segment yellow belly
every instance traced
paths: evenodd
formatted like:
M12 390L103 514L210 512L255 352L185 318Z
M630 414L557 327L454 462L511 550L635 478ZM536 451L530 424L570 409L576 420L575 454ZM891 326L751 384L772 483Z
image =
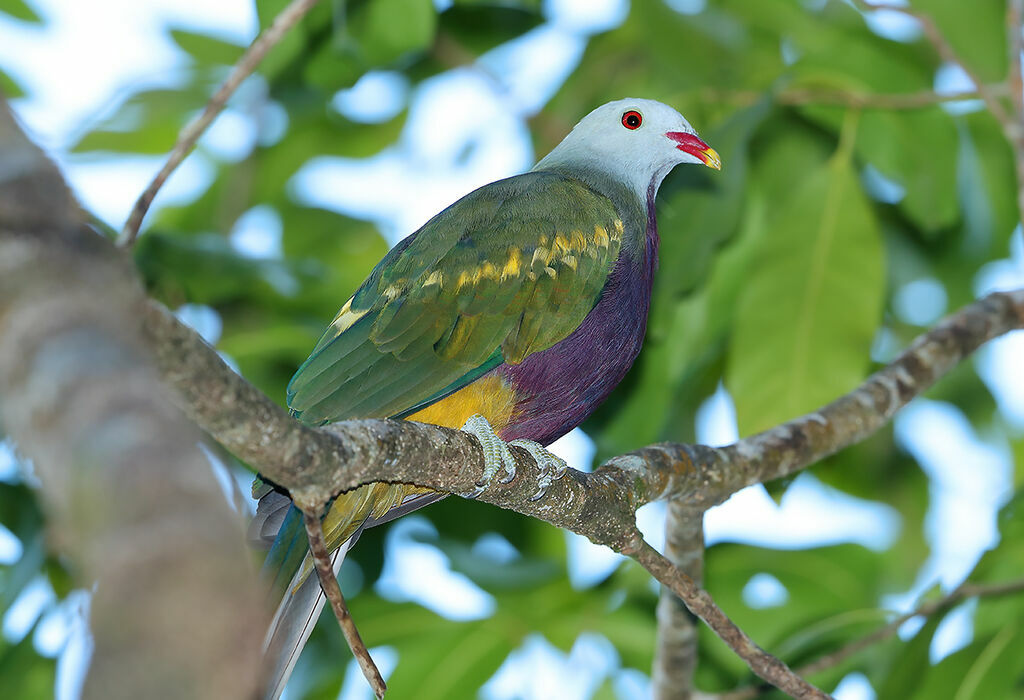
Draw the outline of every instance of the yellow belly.
M496 432L500 433L511 421L515 408L516 393L499 375L486 375L443 399L407 417L409 420L453 428L461 428L470 417L476 414L484 416Z
M514 390L500 376L490 375L477 380L439 401L407 417L409 420L460 429L470 417L476 414L484 416L499 435L514 417L516 396ZM331 552L349 539L368 517L380 518L413 495L431 493L431 489L405 484L372 483L337 496L323 522L325 538ZM308 555L303 567L305 576L312 569Z

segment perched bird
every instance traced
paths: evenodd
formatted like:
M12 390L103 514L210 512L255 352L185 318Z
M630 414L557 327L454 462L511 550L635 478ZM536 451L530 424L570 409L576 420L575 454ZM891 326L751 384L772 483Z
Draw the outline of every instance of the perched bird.
M664 177L678 163L697 163L720 169L720 159L676 110L650 99L625 99L603 105L584 117L564 140L529 172L486 185L455 202L397 245L381 261L342 308L288 386L288 404L296 418L313 426L353 418L403 418L471 431L480 439L487 460L482 488L501 471L504 481L514 478L514 464L507 444L520 444L535 456L542 471L536 499L565 470L565 463L543 448L581 423L605 399L630 368L643 342L659 243L654 210L655 195ZM325 602L311 564L301 515L282 493L265 488L251 531L256 540L275 538L265 566L283 598L265 642L273 667L267 692L272 699L280 694ZM377 483L339 495L322 522L337 572L344 554L364 528L390 520L447 495L410 485Z

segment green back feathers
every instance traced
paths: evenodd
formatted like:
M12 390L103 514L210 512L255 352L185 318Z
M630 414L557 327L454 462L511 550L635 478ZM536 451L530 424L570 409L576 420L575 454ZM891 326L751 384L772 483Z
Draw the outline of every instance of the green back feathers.
M624 225L611 200L575 179L547 172L532 172L486 185L450 206L392 249L346 304L288 386L288 405L305 422L316 424L355 417L385 417L402 415L451 393L501 362L518 363L531 353L548 348L577 329L596 302L620 251Z

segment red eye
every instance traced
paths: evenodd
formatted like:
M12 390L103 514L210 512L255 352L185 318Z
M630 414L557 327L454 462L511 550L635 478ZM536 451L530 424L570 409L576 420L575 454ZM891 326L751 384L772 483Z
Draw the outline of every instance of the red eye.
M622 124L626 129L634 130L640 127L642 123L642 115L637 111L631 110L626 112L622 116Z

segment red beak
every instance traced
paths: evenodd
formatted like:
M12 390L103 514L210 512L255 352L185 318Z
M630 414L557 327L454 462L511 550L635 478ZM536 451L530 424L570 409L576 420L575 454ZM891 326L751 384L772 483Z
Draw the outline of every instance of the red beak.
M721 160L717 152L695 135L685 132L667 132L665 136L677 143L677 149L698 157L704 164L715 169L721 170Z

